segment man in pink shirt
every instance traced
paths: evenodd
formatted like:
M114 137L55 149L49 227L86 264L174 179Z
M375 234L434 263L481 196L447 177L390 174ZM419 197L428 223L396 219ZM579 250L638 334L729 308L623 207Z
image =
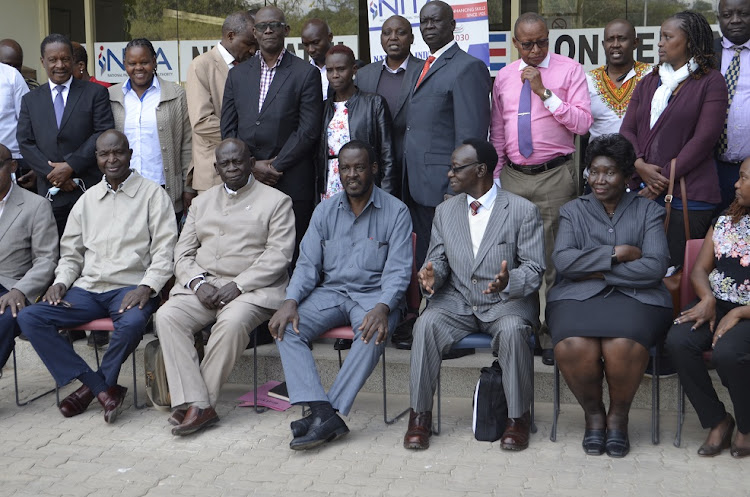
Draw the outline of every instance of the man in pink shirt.
M536 13L524 13L515 22L513 42L522 58L498 71L493 88L490 138L500 159L494 172L504 189L528 199L539 208L543 219L546 262L545 282L547 291L554 282L556 274L551 258L558 226L559 208L577 196L579 176L571 156L575 150L574 135L586 133L593 122L585 74L581 65L570 58L548 52L549 34L545 19ZM545 364L553 364L553 356L548 332L544 326L539 338Z

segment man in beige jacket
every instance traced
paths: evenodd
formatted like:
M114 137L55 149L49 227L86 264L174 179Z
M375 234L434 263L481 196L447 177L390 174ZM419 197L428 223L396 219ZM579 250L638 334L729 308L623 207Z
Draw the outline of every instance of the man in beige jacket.
M209 51L196 57L189 66L186 87L189 117L192 128L192 188L200 193L222 182L214 167L214 150L221 140L220 119L225 83L230 69L253 55L258 47L253 32L254 22L245 10L228 15L223 24L221 41Z
M161 341L172 405L175 409L169 419L173 435L186 435L216 423L219 419L215 409L220 388L226 381L237 359L247 347L251 330L270 317L283 301L289 279L287 269L291 261L295 240L295 223L291 199L285 194L254 179L251 173L255 161L245 143L237 139L226 139L216 149L216 170L224 183L211 188L194 200L175 250L175 284L168 300L156 314L156 330ZM214 321L204 358L200 366L192 336Z

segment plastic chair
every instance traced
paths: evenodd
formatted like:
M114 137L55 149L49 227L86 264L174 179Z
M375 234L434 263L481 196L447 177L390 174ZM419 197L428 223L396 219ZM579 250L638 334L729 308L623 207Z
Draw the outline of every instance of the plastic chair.
M492 349L492 336L488 334L476 332L468 335L454 344L451 350L468 349ZM440 375L438 375L437 384L437 431L433 428L432 433L435 435L440 435L441 429L441 384ZM533 391L534 387L534 368L532 359L531 366L532 398L530 409L531 424L530 429L531 433L537 433L537 428L535 424ZM531 333L527 339L527 343L531 351L532 357L536 344L536 339L534 333Z

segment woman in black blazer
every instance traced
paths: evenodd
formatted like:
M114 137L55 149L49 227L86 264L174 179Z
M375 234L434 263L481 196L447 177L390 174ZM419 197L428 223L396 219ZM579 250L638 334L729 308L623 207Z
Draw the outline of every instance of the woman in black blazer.
M354 85L354 76L356 72L355 58L351 49L343 45L336 45L329 50L326 59L327 76L333 93L324 103L321 137L316 158L317 186L321 199L329 198L343 189L338 176L338 151L346 142L357 139L367 142L374 148L379 169L377 182L387 193L392 193L396 181L394 168L391 131L392 121L385 99L381 95L361 91Z

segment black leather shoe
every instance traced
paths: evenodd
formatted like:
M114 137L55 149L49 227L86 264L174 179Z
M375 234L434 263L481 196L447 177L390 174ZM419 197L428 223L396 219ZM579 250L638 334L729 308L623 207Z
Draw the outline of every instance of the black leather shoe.
M550 366L554 366L555 363L554 358L554 354L553 349L544 349L542 352L542 364Z
M292 433L295 438L303 436L307 434L311 425L313 422L313 416L314 415L310 414L303 418L291 422L290 426Z
M453 349L447 352L442 355L442 359L445 360L454 359L466 356L475 354L475 349L471 348L465 349Z
M417 318L413 318L405 321L399 324L394 331L392 336L391 341L397 349L406 350L411 350L413 339L413 326Z
M353 341L354 340L348 339L340 339L336 339L334 346L333 345L334 350L347 350L351 349Z
M704 457L712 457L718 455L725 449L730 448L732 435L735 427L735 419L728 413L722 422L726 422L726 430L719 445L711 445L704 442L698 450L698 455Z
M290 444L290 448L294 450L306 450L314 448L326 443L330 442L347 434L349 430L345 423L339 416L335 414L323 422L320 417L315 417L312 422L306 435L294 438Z
M626 431L612 429L607 431L606 436L606 452L610 457L617 458L625 457L629 453L630 445L628 435Z
M605 443L606 429L586 429L584 433L582 444L584 452L589 455L602 455L605 451Z
M109 344L109 331L91 331L87 339L87 345L90 347L102 347Z

